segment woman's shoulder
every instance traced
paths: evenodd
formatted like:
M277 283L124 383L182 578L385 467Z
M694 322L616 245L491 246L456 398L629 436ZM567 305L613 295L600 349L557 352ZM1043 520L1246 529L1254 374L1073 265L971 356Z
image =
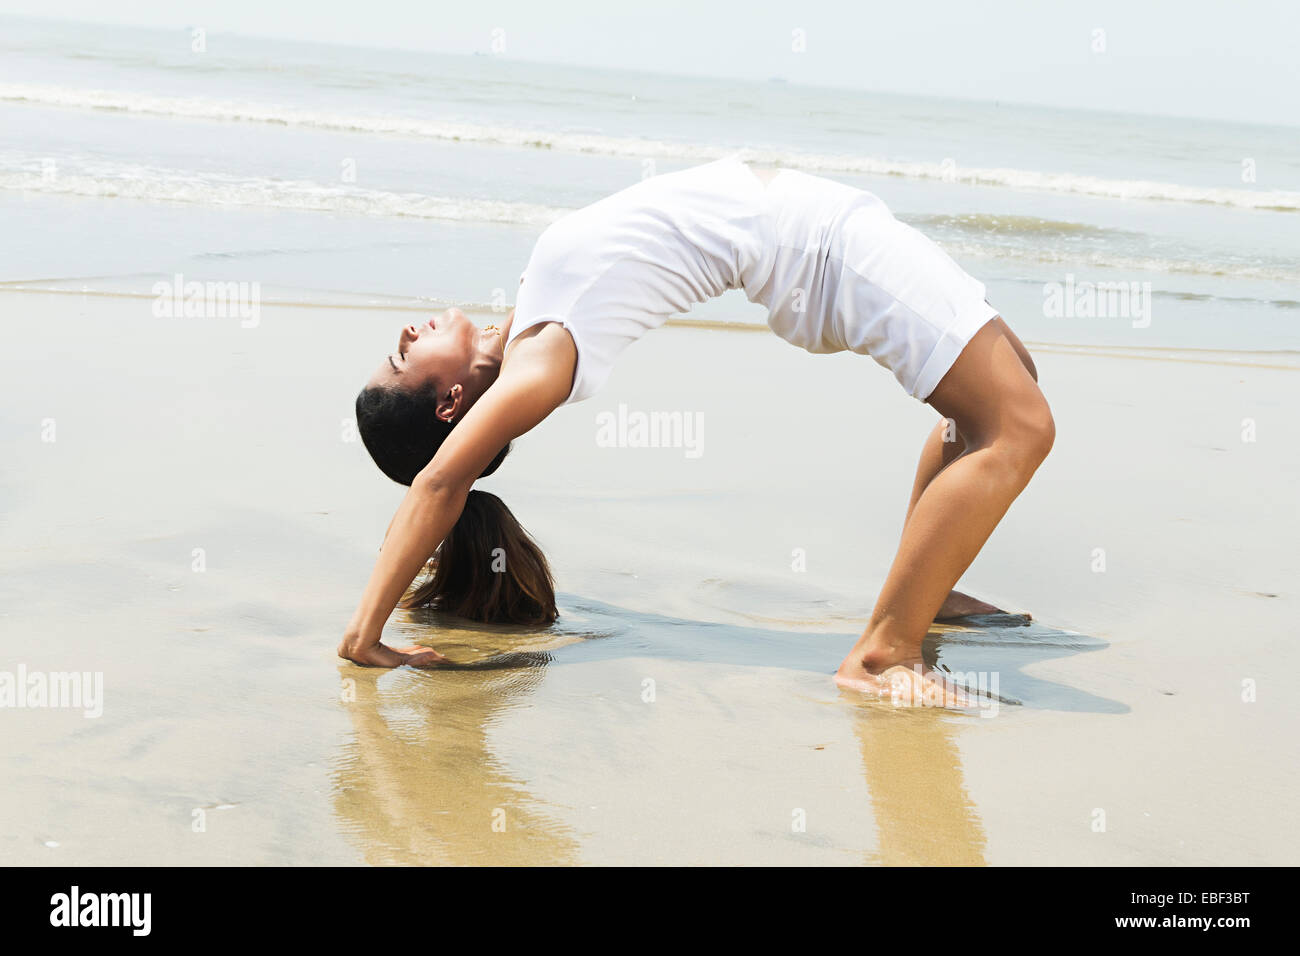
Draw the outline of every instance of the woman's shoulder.
M539 376L563 390L565 402L574 401L578 386L580 361L577 340L565 318L560 316L539 316L518 330L512 329L504 355L498 381L530 378L536 381Z

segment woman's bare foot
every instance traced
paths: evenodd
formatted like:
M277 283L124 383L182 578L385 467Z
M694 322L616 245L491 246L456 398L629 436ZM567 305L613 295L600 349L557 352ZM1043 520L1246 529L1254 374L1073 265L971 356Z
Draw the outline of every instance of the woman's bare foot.
M882 698L888 697L895 706L963 708L973 706L973 701L965 689L947 680L938 672L926 667L920 659L901 661L877 671L870 670L867 666L851 657L842 662L834 677L836 684L843 688Z
M965 594L956 590L952 590L935 616L934 621L939 621L980 614L1007 613L1000 608Z

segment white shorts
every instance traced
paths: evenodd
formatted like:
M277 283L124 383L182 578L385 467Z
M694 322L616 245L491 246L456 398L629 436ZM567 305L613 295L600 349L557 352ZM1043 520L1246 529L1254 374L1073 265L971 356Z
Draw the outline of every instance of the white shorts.
M851 351L868 355L891 372L910 395L925 401L977 331L999 314L985 299L985 286L962 270L940 247L919 232L896 219L875 195L824 179L786 169L768 187L776 222L777 256L760 300L769 308L769 325L783 338L813 353Z

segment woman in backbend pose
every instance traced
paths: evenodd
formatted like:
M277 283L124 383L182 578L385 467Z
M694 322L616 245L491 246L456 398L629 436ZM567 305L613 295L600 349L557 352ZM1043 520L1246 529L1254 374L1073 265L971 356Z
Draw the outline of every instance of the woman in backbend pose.
M792 170L759 171L732 157L641 182L554 222L539 238L521 280L515 308L503 326L479 330L457 309L401 330L399 340L356 400L359 429L366 447L385 475L409 487L339 650L340 656L367 666L434 665L445 659L428 648L391 649L380 642L382 626L436 550L435 575L404 602L407 606L428 604L479 620L548 624L556 616L550 574L543 556L496 497L471 490L476 479L497 469L511 443L561 406L589 398L603 385L620 353L640 336L696 304L736 287L769 309L769 325L780 337L812 353L854 350L887 367L907 392L943 415L923 447L899 547L869 622L834 676L841 686L897 695L900 679L927 693L940 682L923 670L921 646L932 620L993 609L952 589L1053 445L1054 423L1026 349L985 299L985 289L927 238L898 221L873 194ZM504 547L505 573L491 573L494 549Z

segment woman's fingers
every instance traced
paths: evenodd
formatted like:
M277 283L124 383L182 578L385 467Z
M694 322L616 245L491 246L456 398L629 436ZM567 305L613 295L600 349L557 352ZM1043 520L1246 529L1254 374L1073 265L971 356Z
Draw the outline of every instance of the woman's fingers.
M416 645L394 650L380 642L363 648L341 646L338 652L341 656L363 666L383 667L391 668L401 666L405 664L418 667L429 667L448 662L447 658L433 649Z
M363 666L386 667L396 667L405 662L405 655L393 650L380 642L370 647L360 650L351 655L350 659Z
M406 657L405 663L412 666L420 667L435 666L448 660L445 656L429 648L416 645L400 649Z

